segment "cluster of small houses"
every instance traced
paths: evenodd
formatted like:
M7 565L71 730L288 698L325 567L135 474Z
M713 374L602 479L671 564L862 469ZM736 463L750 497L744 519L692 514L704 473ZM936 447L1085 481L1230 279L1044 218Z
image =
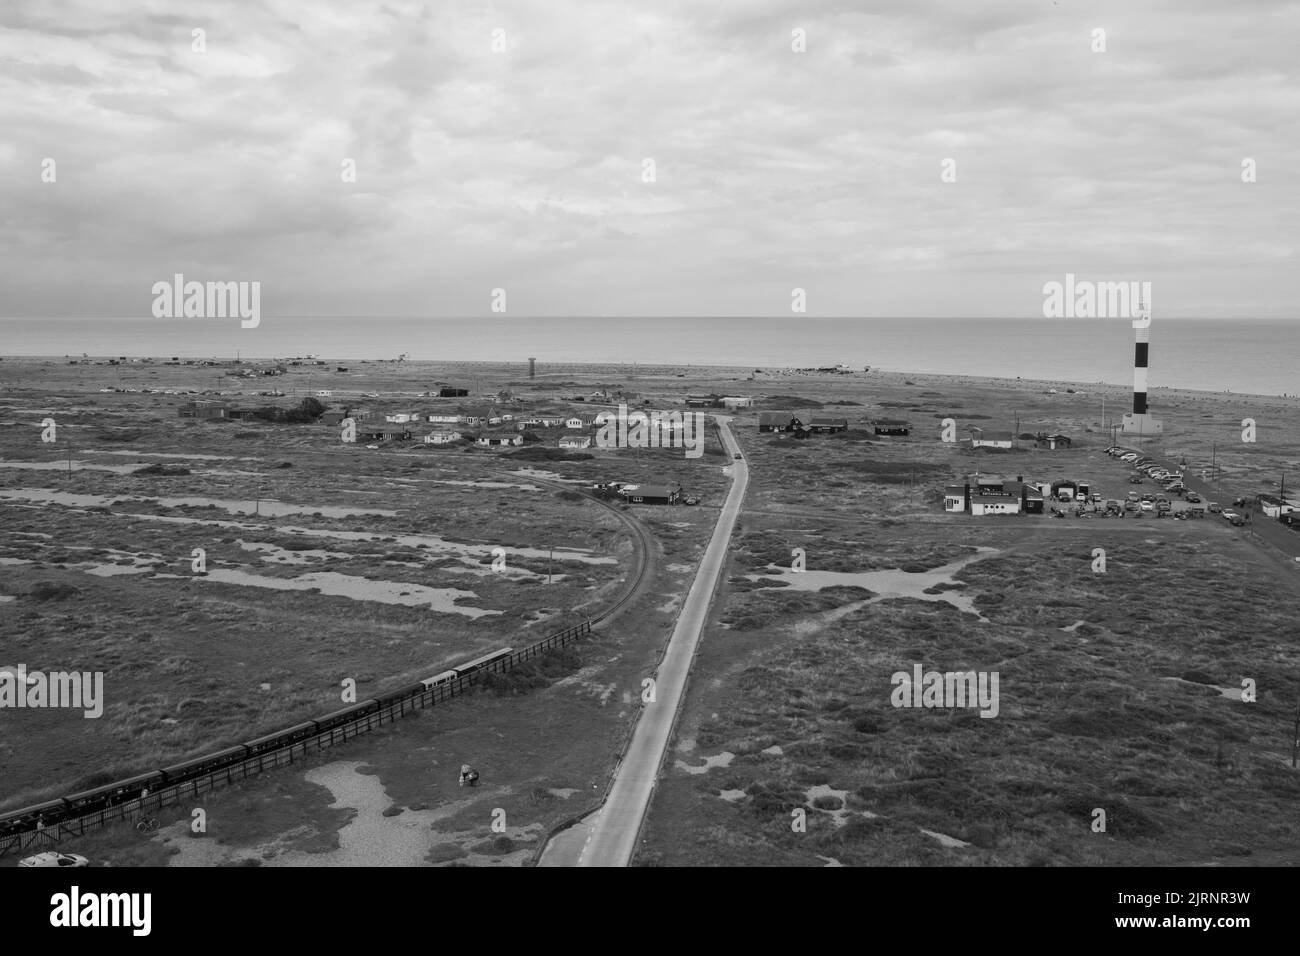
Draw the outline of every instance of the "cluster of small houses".
M1073 500L1077 495L1090 496L1091 490L1090 483L1073 480L1059 480L1055 482L1025 481L1022 477L1012 480L986 475L976 475L972 480L959 485L948 485L944 491L944 511L950 513L968 513L976 516L998 514L1043 514L1046 500L1060 497L1064 491Z
M354 408L348 411L328 410L319 417L320 424L338 427L347 416L357 422L357 439L369 441L412 441L425 423L435 427L421 439L425 444L438 445L451 444L467 437L465 430L475 429L474 443L484 446L518 446L523 444L523 431L531 429L562 429L575 433L559 437L559 448L583 449L591 447L593 420L576 415L530 416L521 417L509 412L487 408L470 411L396 412L386 414L382 424L366 410ZM242 420L255 418L257 410L233 408L221 401L193 401L180 406L178 412L181 418Z
M850 430L847 418L842 417L815 415L804 417L789 411L760 412L758 430L764 432L787 433L799 439L812 435L843 432ZM876 435L887 436L909 436L911 428L910 422L893 419L876 419L869 423Z
M482 409L469 412L450 411L429 413L401 412L386 414L384 426L365 421L354 411L351 416L358 421L358 438L380 441L412 441L419 425L428 424L437 426L422 438L425 444L442 445L460 441L466 437L464 429L485 429L474 436L475 443L482 446L518 446L523 444L523 432L532 429L563 429L580 434L564 435L558 440L559 447L569 449L583 449L591 446L592 439L588 432L593 424L581 416L530 416L521 418L509 412ZM337 425L343 420L344 412L325 412L320 421L326 424Z

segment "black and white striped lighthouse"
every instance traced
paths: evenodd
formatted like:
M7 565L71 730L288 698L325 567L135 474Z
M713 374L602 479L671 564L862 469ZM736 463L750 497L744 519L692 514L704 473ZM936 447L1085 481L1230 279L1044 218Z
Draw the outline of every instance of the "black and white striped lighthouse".
M1145 415L1147 410L1147 384L1150 330L1149 325L1139 327L1134 321L1135 336L1133 415Z
M1161 420L1153 418L1148 412L1147 398L1150 331L1151 318L1149 310L1140 294L1137 313L1132 322L1135 334L1133 410L1123 416L1122 431L1125 435L1156 436L1162 434L1163 424Z

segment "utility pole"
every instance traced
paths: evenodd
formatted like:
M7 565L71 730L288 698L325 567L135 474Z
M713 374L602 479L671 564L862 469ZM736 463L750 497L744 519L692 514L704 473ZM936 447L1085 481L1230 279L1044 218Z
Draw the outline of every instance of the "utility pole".
M552 572L553 546L551 546L548 552L548 584L551 584Z

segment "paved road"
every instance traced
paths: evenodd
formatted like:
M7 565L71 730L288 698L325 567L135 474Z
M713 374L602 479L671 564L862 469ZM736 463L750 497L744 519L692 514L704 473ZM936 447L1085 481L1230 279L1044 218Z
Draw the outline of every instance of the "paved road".
M733 458L739 449L728 427L729 417L716 416L724 448L732 457L732 486L681 612L655 678L656 702L644 706L626 754L620 765L605 802L586 829L588 834L576 863L580 866L626 866L631 859L685 689L687 677L718 579L725 562L728 546L748 482L747 461ZM555 854L550 861L559 862L565 854ZM543 856L542 865L547 865L549 854Z

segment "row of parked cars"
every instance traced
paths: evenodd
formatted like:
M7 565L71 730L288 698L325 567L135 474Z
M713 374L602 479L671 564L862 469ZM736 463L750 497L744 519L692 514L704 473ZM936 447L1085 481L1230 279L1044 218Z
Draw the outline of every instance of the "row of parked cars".
M1183 481L1183 473L1166 468L1154 459L1126 449L1121 446L1111 446L1106 453L1135 467L1135 474L1129 479L1131 483L1142 484L1145 477L1160 485L1169 493L1184 496L1184 500L1193 507L1186 512L1179 512L1175 517L1182 517L1186 514L1200 515L1203 506L1211 513L1220 514L1234 526L1245 525L1246 518L1231 510L1225 510L1216 502L1204 503L1200 495L1186 487ZM1126 508L1142 512L1154 510L1158 516L1172 510L1170 499L1163 495L1140 494L1136 492L1129 492Z

